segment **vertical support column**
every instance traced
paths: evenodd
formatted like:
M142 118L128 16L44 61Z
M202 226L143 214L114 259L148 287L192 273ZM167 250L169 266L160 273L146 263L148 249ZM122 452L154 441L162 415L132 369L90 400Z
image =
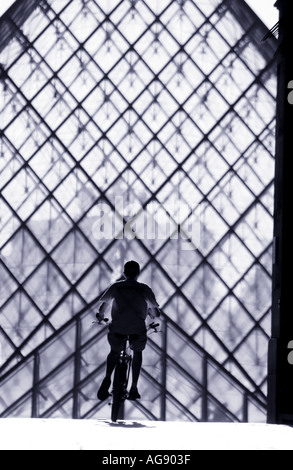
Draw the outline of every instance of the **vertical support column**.
M206 354L202 359L202 406L201 421L204 422L208 422L208 360Z
M244 423L248 423L249 413L249 399L248 394L246 391L243 395L243 413L242 422Z
M274 230L273 290L272 299L272 336L269 344L268 393L268 414L267 418L269 423L286 424L293 425L293 366L290 362L289 345L293 338L293 301L292 270L293 266L292 207L292 192L293 176L292 172L293 146L292 128L293 118L293 64L292 55L293 33L292 23L293 15L293 0L278 0L275 5L279 8L280 16L278 63L277 129L276 150L275 191Z
M81 320L79 316L76 320L76 335L75 354L74 373L73 396L73 419L79 419L80 415L79 404L79 389L80 375L81 353Z
M31 417L33 418L37 418L39 417L38 396L38 392L39 372L39 366L40 362L39 358L39 354L37 351L34 356L34 362L33 379L33 383L32 404L32 410Z
M161 391L161 415L160 417L161 421L166 421L166 399L167 389L166 385L167 377L167 317L166 319L165 317L164 322L161 323L163 329L162 334L163 341L162 342L162 363L161 382L162 386Z

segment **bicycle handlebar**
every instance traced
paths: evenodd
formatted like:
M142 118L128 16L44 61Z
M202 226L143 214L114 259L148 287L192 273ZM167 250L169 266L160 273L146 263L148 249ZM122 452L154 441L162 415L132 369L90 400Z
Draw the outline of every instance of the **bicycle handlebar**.
M105 318L101 320L96 320L92 321L92 324L97 324L101 325L104 321L105 324L107 324L109 320L108 318Z
M158 328L160 325L160 323L158 323L152 322L152 323L148 325L148 330L152 329L153 331L157 333L159 332Z
M157 323L153 322L149 324L147 328L148 330L152 329L154 332L158 332L158 328L160 325L160 323ZM101 320L96 320L92 321L92 324L96 324L101 325L104 323L106 324L110 321L109 320L108 318L105 318Z
M160 326L160 323L158 323L152 322L149 326L149 327L154 329Z

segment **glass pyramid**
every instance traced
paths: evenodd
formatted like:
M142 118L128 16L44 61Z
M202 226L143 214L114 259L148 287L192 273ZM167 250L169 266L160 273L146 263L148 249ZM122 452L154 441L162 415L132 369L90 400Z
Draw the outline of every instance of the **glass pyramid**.
M274 62L275 41L261 42L267 30L243 0L51 0L17 1L0 22L0 300L0 416L49 416L78 417L105 416L105 406L93 400L103 372L107 350L106 331L91 328L97 298L111 282L120 277L125 260L136 259L142 267L141 281L151 285L164 312L161 335L151 336L140 384L146 401L127 405L127 416L157 419L227 420L265 420L267 351L270 328L276 90L276 72Z

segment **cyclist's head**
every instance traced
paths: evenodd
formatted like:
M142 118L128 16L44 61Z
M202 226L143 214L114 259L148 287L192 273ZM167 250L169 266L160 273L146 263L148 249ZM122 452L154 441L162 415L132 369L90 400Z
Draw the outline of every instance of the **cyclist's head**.
M124 266L124 275L129 279L133 279L137 278L140 272L140 267L138 263L134 261L128 261Z

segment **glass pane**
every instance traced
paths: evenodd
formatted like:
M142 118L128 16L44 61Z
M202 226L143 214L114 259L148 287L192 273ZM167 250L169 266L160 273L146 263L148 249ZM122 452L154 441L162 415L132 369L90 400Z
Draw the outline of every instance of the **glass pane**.
M147 403L128 405L129 415L163 419L226 420L263 419L266 389L266 356L269 331L274 194L273 190L276 99L276 70L274 66L274 39L264 43L256 39L263 36L263 26L244 2L223 2L219 0L139 0L135 1L103 0L48 0L31 9L18 7L18 29L9 26L10 35L0 46L0 273L1 355L0 374L11 372L11 388L18 373L11 371L19 359L29 362L36 347L39 355L39 376L21 362L31 388L23 386L27 396L18 402L21 391L6 402L10 381L5 379L5 403L11 415L28 414L29 403L34 403L34 412L46 416L82 416L100 416L106 409L94 401L94 389L101 379L106 353L106 335L90 329L97 299L110 283L121 277L125 261L136 258L141 266L141 281L152 286L165 315L163 323L167 336L153 337L140 384ZM249 400L253 392L258 394L261 402ZM206 371L207 360L214 365ZM69 342L66 331L73 332Z

